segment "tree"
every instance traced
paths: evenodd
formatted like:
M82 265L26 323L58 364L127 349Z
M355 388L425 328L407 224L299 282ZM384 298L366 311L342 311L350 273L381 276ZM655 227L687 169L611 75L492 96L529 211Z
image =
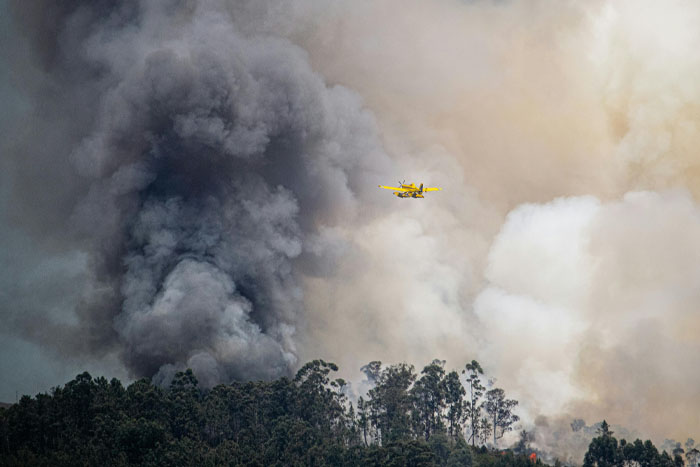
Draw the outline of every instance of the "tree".
M465 416L465 404L464 397L466 392L460 380L457 372L453 371L448 373L444 380L444 391L445 403L447 410L447 422L448 434L451 438L456 440L462 437L463 426L462 422Z
M449 441L444 431L436 431L430 438L428 444L436 461L436 465L444 466L447 464L450 453Z
M473 462L472 453L469 447L463 439L458 439L456 443L455 447L450 454L447 461L447 467L471 467Z
M131 463L136 465L143 464L144 458L161 443L165 442L165 430L163 426L157 422L145 420L143 417L138 419L129 419L121 424L115 438L120 450L124 452Z
M483 405L485 410L488 415L492 425L493 433L493 442L495 447L498 439L502 438L506 432L511 431L515 423L519 420L518 416L512 413L513 408L518 404L518 400L512 400L506 399L504 390L499 388L490 389L486 394L486 400Z
M671 453L674 457L674 459L677 457L682 458L683 454L685 453L684 449L680 446L680 443L676 443L678 444L673 448Z
M382 371L381 366L381 361L372 361L362 367L361 366L361 371L365 374L368 380L373 383L376 383L380 376Z
M609 437L613 435L615 433L610 430L609 424L605 421L607 420L603 420L600 426L596 429L596 433L597 433L601 436L605 437Z
M482 417L477 423L477 429L478 437L477 441L478 441L480 445L485 445L487 442L492 432L493 427L488 418Z
M400 439L410 437L411 431L409 413L413 406L408 390L416 379L413 366L403 363L386 367L378 376L376 386L368 392L368 404L370 408L370 422L374 427L378 441L383 444Z
M597 432L600 435L592 440L584 457L583 467L611 467L617 465L620 459L617 440L612 436L613 432L609 428L608 423L604 420Z
M467 375L467 383L469 387L469 399L465 405L466 409L466 416L469 422L470 434L468 441L471 440L473 448L478 440L482 423L480 422L481 408L480 400L485 388L481 383L481 379L480 375L483 375L483 370L477 360L473 360L466 365L462 373Z
M655 461L659 458L659 453L657 449L650 440L646 440L643 445L644 447L642 454L642 459L634 459L646 465L653 465Z
M203 424L203 420L200 399L201 394L198 387L198 381L192 370L188 368L185 372L180 371L176 373L170 385L168 396L170 403L170 419L174 435L178 438L188 437L194 439L198 438L200 434L200 428Z
M364 399L360 396L357 403L357 424L361 433L362 433L362 437L365 447L369 445L368 441L369 423L369 411L367 407L367 404Z
M441 416L445 403L445 392L443 379L445 374L443 367L445 361L434 360L432 363L424 368L421 373L421 378L416 381L410 392L413 399L413 408L412 412L414 425L417 433L423 436L427 442L431 435L434 431L443 429L442 417Z
M167 404L163 392L159 387L155 386L147 379L140 379L129 385L126 391L126 416L133 418L137 418L141 416L148 419L161 421L165 424L169 422Z
M296 374L294 382L298 389L297 406L298 413L313 426L320 429L329 434L335 431L338 425L343 423L342 416L344 412L343 402L345 395L341 392L345 381L339 380L331 382L328 375L331 371L335 372L339 369L336 364L320 360L315 360L304 365Z
M0 457L6 455L10 452L9 439L9 426L7 416L7 412L4 407L0 407Z
M348 446L355 446L360 445L362 441L361 437L362 431L352 403L350 402L347 417L347 442Z

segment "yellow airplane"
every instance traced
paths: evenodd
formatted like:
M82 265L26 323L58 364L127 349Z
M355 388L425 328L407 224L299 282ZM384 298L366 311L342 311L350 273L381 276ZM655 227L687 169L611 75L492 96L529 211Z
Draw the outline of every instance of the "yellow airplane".
M424 187L422 183L418 188L414 183L409 184L405 184L405 179L403 182L399 182L400 187L395 187L379 185L380 188L394 190L393 194L400 198L424 198L423 193L431 191L441 191L443 188L435 187Z

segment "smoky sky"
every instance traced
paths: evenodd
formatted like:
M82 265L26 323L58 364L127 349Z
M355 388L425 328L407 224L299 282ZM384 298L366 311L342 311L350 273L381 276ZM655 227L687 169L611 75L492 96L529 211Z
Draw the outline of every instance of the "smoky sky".
M272 378L290 374L298 362L295 335L304 318L303 295L296 270L312 275L327 267L320 228L354 212L361 181L389 164L380 146L372 117L357 94L341 86L329 86L310 66L305 52L284 38L239 32L230 16L246 13L227 10L222 2L83 2L11 3L18 39L29 41L21 60L16 60L35 80L17 84L32 107L18 135L7 142L12 202L7 214L14 227L59 251L79 250L83 255L85 280L67 324L50 314L51 293L44 302L21 305L9 301L7 321L17 332L65 355L117 353L133 375L165 377L176 368L192 366L207 385L233 379ZM38 332L37 317L44 322Z
M653 439L699 437L696 417L700 334L698 314L699 280L700 112L698 6L689 1L528 1L390 0L379 2L300 0L145 0L120 2L11 2L3 4L0 93L3 105L0 171L0 303L9 357L0 362L19 387L31 379L34 393L63 382L84 367L127 377L150 376L164 382L179 368L193 367L204 384L289 375L304 361L320 357L338 364L347 380L363 381L360 367L374 360L422 365L438 357L457 370L475 358L518 405L523 428L535 430L536 445L579 462L590 431L568 431L574 417L591 426L603 419ZM376 188L400 179L444 188L422 200L400 200Z

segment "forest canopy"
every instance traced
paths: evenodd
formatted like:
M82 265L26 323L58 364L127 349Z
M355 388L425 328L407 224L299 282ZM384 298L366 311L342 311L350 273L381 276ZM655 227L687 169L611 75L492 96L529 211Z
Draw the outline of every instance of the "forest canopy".
M168 388L162 388L143 378L125 387L118 379L94 378L86 372L61 387L55 387L48 393L22 397L16 404L0 409L0 465L155 465L322 465L345 466L387 465L404 466L526 466L543 464L526 431L521 431L518 443L509 447L499 445L504 434L517 428L518 417L513 411L519 402L506 398L504 389L488 386L479 363L473 360L460 372L444 370L445 361L435 360L418 372L409 363L384 366L376 360L362 368L373 387L353 404L347 396L348 382L331 376L339 368L334 364L317 359L304 365L293 379L281 378L272 381L234 382L202 390L192 369L176 373ZM650 442L618 443L604 421L598 437L592 440L584 465L596 466L621 465L626 460L644 459L662 467L683 465L680 453L660 454Z

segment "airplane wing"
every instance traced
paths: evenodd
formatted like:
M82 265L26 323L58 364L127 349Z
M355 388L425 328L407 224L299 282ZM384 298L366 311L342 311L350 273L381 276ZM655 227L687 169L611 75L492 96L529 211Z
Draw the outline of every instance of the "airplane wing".
M414 191L403 188L396 187L386 186L379 185L380 188L393 190L398 191L405 192Z
M443 189L439 187L427 187L423 189L424 192L435 191L440 191Z

